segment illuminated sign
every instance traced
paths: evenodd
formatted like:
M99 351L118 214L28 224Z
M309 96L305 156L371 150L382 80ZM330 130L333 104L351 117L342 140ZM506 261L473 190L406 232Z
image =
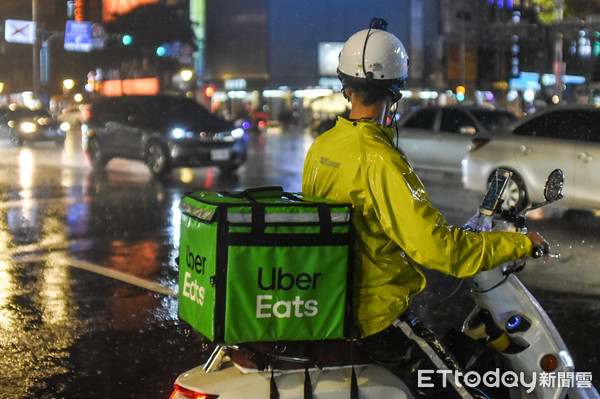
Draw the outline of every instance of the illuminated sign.
M72 51L88 52L92 50L92 43L91 32L92 22L82 22L72 21L68 20L66 25L64 46L65 50Z
M33 44L35 40L36 26L35 22L29 21L7 19L5 22L5 40L8 42L16 43Z
M141 95L155 95L159 93L160 89L160 84L158 78L142 78L138 79L110 80L102 82L100 86L100 93L105 96Z
M149 4L153 4L158 3L158 0L103 0L103 21L106 22L113 20L117 16L128 13L133 9L139 6Z
M84 20L84 0L74 0L74 17L75 21L79 22L83 22Z

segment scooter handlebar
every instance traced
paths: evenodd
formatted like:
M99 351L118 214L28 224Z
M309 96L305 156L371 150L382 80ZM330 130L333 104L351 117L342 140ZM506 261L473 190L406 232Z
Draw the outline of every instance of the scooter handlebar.
M541 248L538 247L533 250L533 255L532 253L533 258L539 258L544 256L548 258L559 259L561 258L561 254L547 251L546 252Z

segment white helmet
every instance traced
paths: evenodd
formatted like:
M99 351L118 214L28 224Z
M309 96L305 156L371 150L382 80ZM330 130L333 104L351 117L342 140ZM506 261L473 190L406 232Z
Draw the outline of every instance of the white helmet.
M373 84L388 90L391 94L394 102L398 101L401 97L401 90L408 74L409 58L402 42L394 35L386 31L387 22L375 17L371 22L369 29L360 31L351 36L344 45L339 55L338 76L344 86L349 83L366 83Z

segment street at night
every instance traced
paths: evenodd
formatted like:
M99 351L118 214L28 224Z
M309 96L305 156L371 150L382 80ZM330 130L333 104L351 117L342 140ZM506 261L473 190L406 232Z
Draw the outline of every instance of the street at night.
M502 382L514 397L555 397L567 387L571 398L600 386L600 274L597 263L600 233L600 0L432 0L317 2L224 0L30 0L0 2L0 265L0 399L166 399L262 396L259 389L274 390L275 372L250 373L196 329L220 343L277 340L276 350L283 353L280 331L297 333L301 328L256 327L255 321L298 323L310 340L304 388L316 397L341 397L340 380L351 367L322 367L315 338L347 337L352 329L384 347L370 347L371 361L388 356L420 376L414 385L397 369L383 370L365 360L358 386L374 388L360 397L392 396L380 392L428 390L420 381L426 362L412 362L414 342L431 358L427 334L406 316L412 312L441 337L462 329L479 342L460 349L457 340L449 342L464 370L476 372L491 368L540 379L533 395ZM235 222L225 218L218 195L186 196L199 191L221 192L278 186L291 193L300 193L306 157L306 192L353 203L354 207L326 202L285 211L278 194L273 202L279 209L233 204ZM445 225L461 226L499 208L479 206L490 182L506 183L503 216L528 237L462 232ZM531 211L524 231L516 211L543 201L543 186L550 170L562 169L566 178L547 179L560 185L561 202ZM426 287L418 264L462 277L494 266L489 263L542 252L520 269L520 259L466 281L422 267ZM207 375L199 368L213 353L228 366ZM279 355L252 353L248 360L268 369ZM339 300L320 284L318 297L301 297L317 287L317 277L340 290ZM225 338L231 319L245 332L273 333ZM258 292L249 302L238 298L258 275ZM415 167L426 192L390 143ZM231 248L249 247L260 255L231 255ZM312 306L319 303L337 306L336 316ZM441 359L426 359L446 380ZM180 241L185 254L188 270L179 271ZM344 350L324 342L337 362ZM350 272L345 267L354 253L360 267ZM319 376L334 372L309 389L311 374ZM283 386L301 374L281 372ZM281 262L278 253L289 246L295 253ZM257 240L256 217L268 235ZM296 395L297 381L281 397ZM318 335L317 318L322 328L336 333ZM308 153L316 136L328 134ZM390 329L404 341L387 339ZM323 261L337 260L343 267L329 266ZM496 231L511 224L496 220ZM325 219L328 207L340 209ZM258 265L256 275L243 274ZM533 301L519 281L538 299ZM443 217L431 209L427 196Z
M78 133L71 133L63 148L41 143L15 148L5 139L0 140L0 176L1 194L0 243L3 253L0 265L0 363L0 397L14 398L169 398L176 375L202 363L213 348L177 317L177 266L179 227L179 201L187 191L230 190L280 184L286 191L299 192L303 159L313 137L299 128L251 135L249 142L249 161L234 175L224 175L217 168L177 169L164 179L154 180L141 162L112 160L103 176L93 173L82 153ZM578 370L600 375L597 350L600 284L595 262L600 219L549 208L531 218L529 228L539 230L563 256L560 261L532 261L521 276L552 318L572 352ZM445 299L457 287L457 280L429 273L429 288L414 302L413 309L441 334L446 327L459 327L471 308L464 284L450 300ZM451 223L461 224L475 211L481 196L462 190L459 176L444 173L420 172L432 200Z

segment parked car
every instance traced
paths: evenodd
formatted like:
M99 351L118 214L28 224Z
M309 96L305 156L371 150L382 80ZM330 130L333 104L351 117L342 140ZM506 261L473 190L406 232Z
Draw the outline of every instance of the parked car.
M48 111L41 109L31 109L27 107L10 104L12 105L0 107L0 132L8 136L11 142L15 146L21 146L24 142L45 141L53 141L58 145L63 145L67 133L61 127L60 122L53 118Z
M402 117L399 122L397 139L399 148L414 168L437 170L448 172L461 173L461 162L471 147L473 138L481 134L488 134L505 124L516 119L515 115L506 110L485 107L469 106L433 106L419 109Z
M186 166L217 166L228 172L232 172L246 161L247 149L243 128L236 128L230 123L218 118L195 101L184 97L167 95L149 96L103 97L93 101L88 111L88 117L82 126L82 145L93 167L100 169L104 167L110 159L118 157L145 161L153 175L162 175L168 173L173 167Z
M62 123L66 123L69 125L62 125L66 130L79 129L83 123L86 118L86 115L90 104L83 104L79 103L70 106L63 109L58 116L58 120Z
M564 199L559 202L558 206L575 209L590 210L600 210L600 110L597 106L575 105L576 106L551 107L533 114L495 133L493 137L481 137L475 140L476 145L463 161L462 170L462 180L466 188L480 192L484 192L494 170L500 166L514 172L505 197L505 207L514 206L521 209L531 203L541 203L544 182L551 171L559 167L565 172Z

